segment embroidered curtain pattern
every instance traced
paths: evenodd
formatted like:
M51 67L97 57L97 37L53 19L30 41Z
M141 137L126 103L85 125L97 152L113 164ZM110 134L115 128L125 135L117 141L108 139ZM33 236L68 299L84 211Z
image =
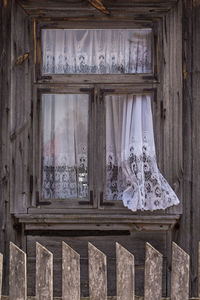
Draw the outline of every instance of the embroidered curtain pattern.
M42 175L43 197L47 199L84 198L88 196L88 134L88 105L89 97L85 94L44 94L42 98L43 134L43 155L42 159L43 169Z
M152 29L75 29L71 30L65 29L42 29L43 73L48 74L115 74L138 73L151 73L151 59L152 53L151 49L152 39Z
M153 129L151 105L151 97L147 95L138 95L128 94L126 95L118 95L106 96L106 194L107 200L123 200L124 205L133 211L139 210L148 210L165 209L170 206L179 204L178 198L158 169L156 158Z

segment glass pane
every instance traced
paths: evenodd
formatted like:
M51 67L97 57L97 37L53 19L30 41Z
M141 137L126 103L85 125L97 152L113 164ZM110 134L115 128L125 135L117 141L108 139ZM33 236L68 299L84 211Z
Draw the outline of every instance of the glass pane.
M84 198L88 196L88 114L89 96L86 94L43 94L42 99L42 114L43 118L42 122L43 130L42 164L43 164L42 182L43 190L43 197L47 199L51 198L55 199Z
M128 190L129 186L138 185L141 179L142 171L145 166L143 166L143 153L144 149L143 146L148 142L148 146L151 150L154 157L155 155L152 118L151 107L151 99L150 95L139 95L128 94L124 95L112 95L105 97L106 102L106 200L122 200L124 191Z
M48 74L117 74L140 73L150 73L152 69L152 63L151 59L152 55L151 51L152 41L152 29L92 29L88 30L82 29L75 30L61 29L46 29L42 31L43 70L43 73Z

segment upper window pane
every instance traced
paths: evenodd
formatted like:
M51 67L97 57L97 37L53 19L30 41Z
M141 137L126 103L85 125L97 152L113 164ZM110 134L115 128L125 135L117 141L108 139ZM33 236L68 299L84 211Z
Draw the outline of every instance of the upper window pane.
M151 73L152 69L152 29L88 29L90 30L80 29L76 30L72 29L42 29L43 73L48 74L122 74L145 73Z

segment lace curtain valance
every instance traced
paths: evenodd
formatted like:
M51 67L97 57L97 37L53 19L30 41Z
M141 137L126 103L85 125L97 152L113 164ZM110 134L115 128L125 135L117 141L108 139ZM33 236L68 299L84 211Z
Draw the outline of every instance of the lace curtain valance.
M152 68L151 59L152 53L151 49L152 39L152 29L76 29L71 30L63 29L44 29L42 33L43 73L48 74L116 74L139 73L150 73Z

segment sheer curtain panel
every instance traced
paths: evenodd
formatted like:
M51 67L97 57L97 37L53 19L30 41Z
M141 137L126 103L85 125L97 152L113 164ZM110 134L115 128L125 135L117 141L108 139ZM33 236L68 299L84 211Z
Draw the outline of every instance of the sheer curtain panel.
M150 210L165 209L168 207L179 204L179 200L174 192L160 172L157 165L154 140L152 116L151 105L151 97L148 95L138 95L129 94L125 95L118 95L106 96L106 186L106 196L107 200L123 200L124 205L133 211L140 210Z

